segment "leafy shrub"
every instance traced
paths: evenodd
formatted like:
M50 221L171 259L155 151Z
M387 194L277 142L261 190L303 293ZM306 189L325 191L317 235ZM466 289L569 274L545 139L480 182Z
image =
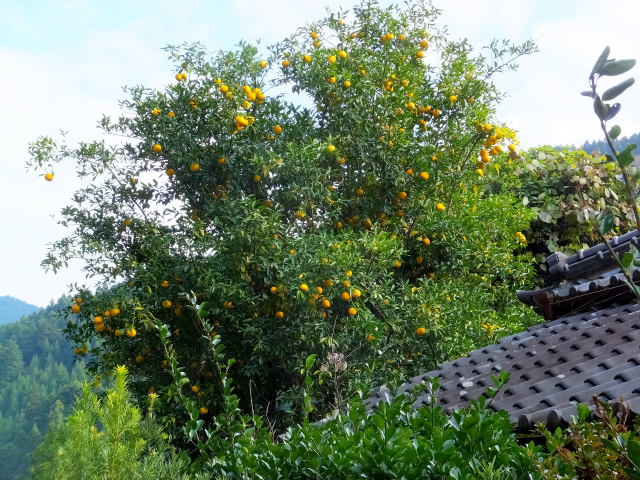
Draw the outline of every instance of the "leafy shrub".
M582 151L559 151L551 147L539 147L524 153L517 159L505 165L500 176L501 183L493 185L496 189L513 193L537 214L537 218L525 232L531 249L539 255L538 259L559 250L569 254L600 242L595 220L608 204L615 208L615 223L621 232L625 232L634 214L624 202L624 184L616 178L618 171L614 163L608 161L603 157L593 157Z

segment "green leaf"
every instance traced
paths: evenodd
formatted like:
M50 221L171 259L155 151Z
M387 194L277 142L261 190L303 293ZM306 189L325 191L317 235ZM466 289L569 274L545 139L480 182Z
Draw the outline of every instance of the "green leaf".
M611 47L607 46L600 55L593 67L591 74L592 75L596 73L600 74L600 70L604 65L608 58L610 52L610 48Z
M627 450L629 458L634 465L638 468L640 468L640 444L635 440L630 440L627 446Z
M615 139L620 135L621 131L621 127L619 125L615 125L609 130L608 134L611 139Z
M634 161L633 150L638 146L635 144L629 144L622 152L618 154L618 163L621 167L625 167L630 165Z
M601 75L614 76L619 75L625 73L634 67L636 63L636 59L626 59L622 60L612 60L608 61L599 69L598 73Z
M633 263L634 257L633 253L629 252L626 252L623 256L621 260L621 264L623 268L628 270L631 266Z
M594 100L594 110L597 116L602 120L606 118L608 113L608 107L604 104L599 96L596 96Z
M599 229L601 234L606 234L613 228L614 224L614 216L611 210L607 209L607 210L603 212L600 216L599 223Z
M602 100L606 101L611 100L615 98L621 94L628 88L634 84L634 78L628 78L628 79L608 89L604 92L602 96Z

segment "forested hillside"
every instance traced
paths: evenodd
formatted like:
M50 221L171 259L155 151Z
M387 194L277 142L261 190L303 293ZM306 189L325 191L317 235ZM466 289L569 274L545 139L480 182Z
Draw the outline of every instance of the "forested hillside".
M64 320L59 318L56 312L66 304L60 301L54 305L25 317L18 322L0 326L0 413L0 463L3 467L0 471L0 480L5 480L26 478L30 461L30 454L41 441L50 421L64 413L65 407L72 403L79 390L80 382L85 379L83 364L73 361L71 344L63 336Z
M593 152L610 153L610 149L606 141L603 138L602 140L586 141L583 146L582 149L591 155ZM613 142L616 150L621 151L629 145L632 144L640 144L640 133L636 133L627 137L623 136Z
M0 325L18 321L23 316L37 311L39 307L27 303L11 296L0 296Z

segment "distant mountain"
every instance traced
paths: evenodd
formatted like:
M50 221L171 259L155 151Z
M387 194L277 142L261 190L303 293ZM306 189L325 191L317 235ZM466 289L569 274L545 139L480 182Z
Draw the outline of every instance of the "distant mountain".
M558 150L568 149L571 150L581 149L590 154L596 153L607 154L611 153L610 148L603 136L603 139L589 141L585 141L582 146L568 145L554 147ZM635 144L640 145L640 133L636 133L629 136L623 136L612 142L616 150L620 151L630 144ZM640 153L637 149L634 153L636 154Z
M40 310L40 308L13 297L9 296L0 296L0 325L18 321L22 317Z

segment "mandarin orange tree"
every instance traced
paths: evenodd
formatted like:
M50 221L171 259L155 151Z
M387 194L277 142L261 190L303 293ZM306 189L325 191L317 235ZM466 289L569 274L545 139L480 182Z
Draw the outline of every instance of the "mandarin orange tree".
M365 2L351 11L330 15L264 51L242 42L237 50L209 55L199 44L166 49L176 63L175 78L162 91L130 87L119 118L103 118L99 125L115 142L96 141L69 148L62 139L41 138L31 146L32 165L48 169L56 162L75 158L79 177L86 182L61 214L70 234L54 244L44 264L56 271L76 256L84 260L87 272L101 282L97 290L78 288L67 331L96 375L126 363L134 393L158 392L156 408L167 422L185 422L189 416L209 422L220 408L221 376L232 378L242 407L286 423L298 417L306 377L298 372L308 355L316 354L315 415L319 417L338 407L354 393L400 376L428 370L437 363L524 327L532 315L515 300L514 290L531 282L531 259L522 253L532 213L510 194L491 194L484 186L487 178L501 175L500 165L516 156L514 132L494 119L494 109L501 96L492 79L497 73L514 68L514 60L535 50L534 44L495 43L478 55L466 41L452 41L436 27L438 11L425 1L401 10ZM219 337L231 362L222 367L207 338ZM187 398L190 411L181 413L173 403Z

